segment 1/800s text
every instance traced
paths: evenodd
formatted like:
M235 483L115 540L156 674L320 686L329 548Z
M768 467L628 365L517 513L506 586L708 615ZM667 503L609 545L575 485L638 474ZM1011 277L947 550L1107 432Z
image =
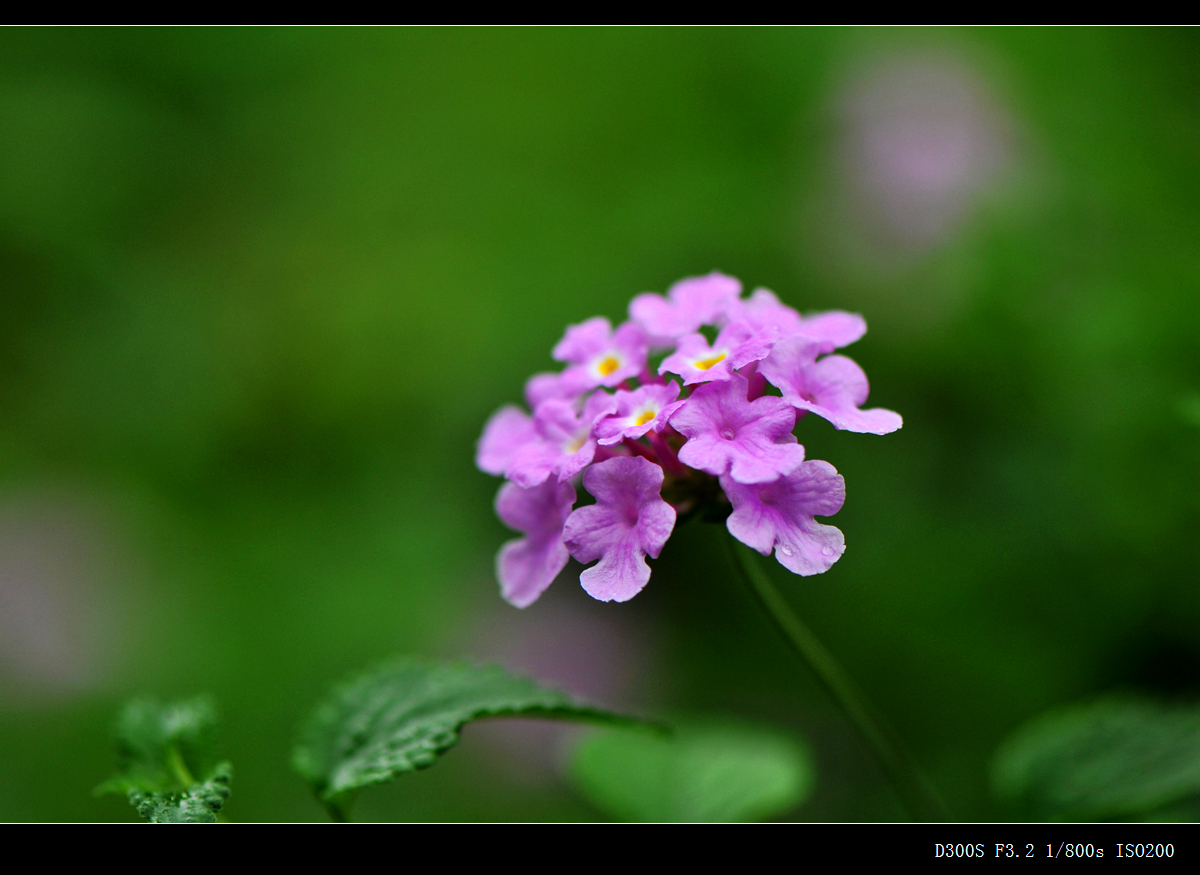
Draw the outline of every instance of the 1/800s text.
M1019 857L1032 858L1040 857L1057 858L1102 858L1106 856L1106 846L1089 843L1067 843L1038 845L1032 844L996 843L990 846L981 843L934 843L934 858L1015 858ZM1175 850L1172 843L1145 844L1141 843L1121 843L1107 848L1109 855L1119 858L1172 858Z

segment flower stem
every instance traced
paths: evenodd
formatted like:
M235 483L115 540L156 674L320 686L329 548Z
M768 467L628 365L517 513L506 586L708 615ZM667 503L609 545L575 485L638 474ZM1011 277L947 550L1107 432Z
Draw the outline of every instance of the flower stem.
M197 783L195 779L191 774L176 745L172 744L168 750L168 762L176 779L185 789Z
M167 760L175 778L185 790L198 783L188 768L177 746L173 744L167 750ZM218 812L215 816L218 823L228 823L227 819Z
M750 549L730 538L721 538L726 542L733 567L794 649L808 664L825 688L868 743L895 787L902 802L914 819L922 821L940 821L946 818L945 808L933 787L911 755L838 662L795 613L772 583L757 558Z
M328 799L321 799L331 820L338 823L348 823L351 819L351 813L357 797L357 791L353 791Z

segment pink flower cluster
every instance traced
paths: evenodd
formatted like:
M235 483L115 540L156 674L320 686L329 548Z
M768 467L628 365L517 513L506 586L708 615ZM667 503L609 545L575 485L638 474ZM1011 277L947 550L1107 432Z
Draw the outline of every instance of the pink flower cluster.
M477 464L483 471L508 478L496 497L496 512L505 524L525 535L502 546L495 563L504 598L517 607L529 606L550 584L572 556L589 567L580 574L584 590L601 601L627 601L650 580L646 556L657 559L680 516L703 512L725 515L729 533L800 576L825 572L845 552L842 532L813 518L838 513L844 501L844 480L828 462L808 460L792 431L798 418L812 412L844 430L885 435L902 427L901 416L885 409L860 410L869 393L865 374L850 358L830 353L861 338L867 329L861 316L838 311L802 316L764 288L743 299L740 281L719 272L675 283L666 296L647 292L632 299L629 320L616 328L600 317L569 327L551 355L566 366L561 372L534 375L524 389L532 416L515 406L505 406L490 418L477 445ZM575 508L579 482L595 502Z

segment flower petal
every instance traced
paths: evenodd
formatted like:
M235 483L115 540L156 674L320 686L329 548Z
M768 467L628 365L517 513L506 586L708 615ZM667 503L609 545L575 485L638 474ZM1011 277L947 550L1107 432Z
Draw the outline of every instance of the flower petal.
M584 563L600 560L597 565L584 571L580 579L585 590L596 599L626 601L641 590L649 580L650 570L645 561L646 554L657 557L674 527L677 512L659 496L664 474L660 467L639 456L613 458L592 466L584 475L584 486L596 499L596 504L576 509L565 522L563 539L572 556Z
M479 468L488 474L499 475L504 473L516 452L524 446L537 440L532 418L517 407L508 405L497 411L487 422L482 435L477 444L476 463Z
M620 390L613 396L613 409L597 418L594 430L598 443L603 446L615 445L627 438L634 439L640 438L652 429L659 431L665 428L670 415L685 402L676 400L680 392L679 384L672 381L665 384L651 384L642 386L632 392ZM648 420L643 417L652 414Z
M585 591L597 600L622 602L627 601L640 592L649 580L651 572L636 533L630 532L609 546L599 562L581 573L580 582Z
M568 549L561 540L537 542L524 538L505 542L496 557L496 574L501 586L502 597L515 607L524 608L536 601L555 579L570 559Z
M531 377L526 383L524 389L525 398L531 409L535 409L544 401L554 399L573 401L579 393L575 389L564 381L562 375L557 373L539 373Z
M688 278L678 282L669 289L667 298L651 292L635 296L629 307L629 316L643 326L650 335L662 338L673 338L697 331L702 325L714 324L722 320L728 308L735 305L741 292L741 283L736 279L715 271L705 276Z
M855 342L865 335L867 328L865 320L861 315L842 311L830 311L803 316L798 333L821 344L821 352L829 352L834 349L846 346Z
M844 480L828 462L814 460L805 462L794 471L772 483L756 485L741 484L727 477L721 478L721 484L734 507L726 523L729 532L736 538L764 555L769 555L773 549L780 564L797 574L807 576L824 572L840 558L845 548L843 535L838 528L815 522L814 515L831 515L840 510L844 501Z
M612 332L611 322L605 317L595 317L582 323L569 326L563 337L554 347L551 354L555 360L577 364L582 364L604 349L608 343Z
M782 399L766 395L752 402L747 400L748 380L735 372L728 382L704 384L689 398L686 405L671 416L670 424L688 439L677 455L682 464L719 476L729 475L741 483L769 482L796 468L803 461L804 452L791 431L795 423L795 409Z
M497 494L495 505L496 513L506 525L525 533L526 537L510 541L503 545L496 558L496 572L504 599L521 609L535 601L561 571L570 556L562 538L562 530L576 499L575 489L568 484L548 480L533 489L523 489L513 483L506 483Z
M865 374L855 362L845 356L831 355L816 361L817 343L804 338L792 337L777 344L769 357L760 363L759 370L771 383L779 388L787 401L797 408L810 411L828 420L838 429L861 433L886 434L899 429L903 423L899 414L879 408L863 411L858 408L868 397L869 387Z

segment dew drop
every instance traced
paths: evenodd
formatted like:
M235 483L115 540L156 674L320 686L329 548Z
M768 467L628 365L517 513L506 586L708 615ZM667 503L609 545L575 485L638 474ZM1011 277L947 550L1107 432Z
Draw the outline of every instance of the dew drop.
M721 437L726 440L733 440L735 436L733 429L725 428L720 433Z
M831 548L827 546L821 547L821 552L824 556L829 557L834 555L835 551Z
M789 557L795 555L792 547L785 543L779 543L776 548L785 555Z

